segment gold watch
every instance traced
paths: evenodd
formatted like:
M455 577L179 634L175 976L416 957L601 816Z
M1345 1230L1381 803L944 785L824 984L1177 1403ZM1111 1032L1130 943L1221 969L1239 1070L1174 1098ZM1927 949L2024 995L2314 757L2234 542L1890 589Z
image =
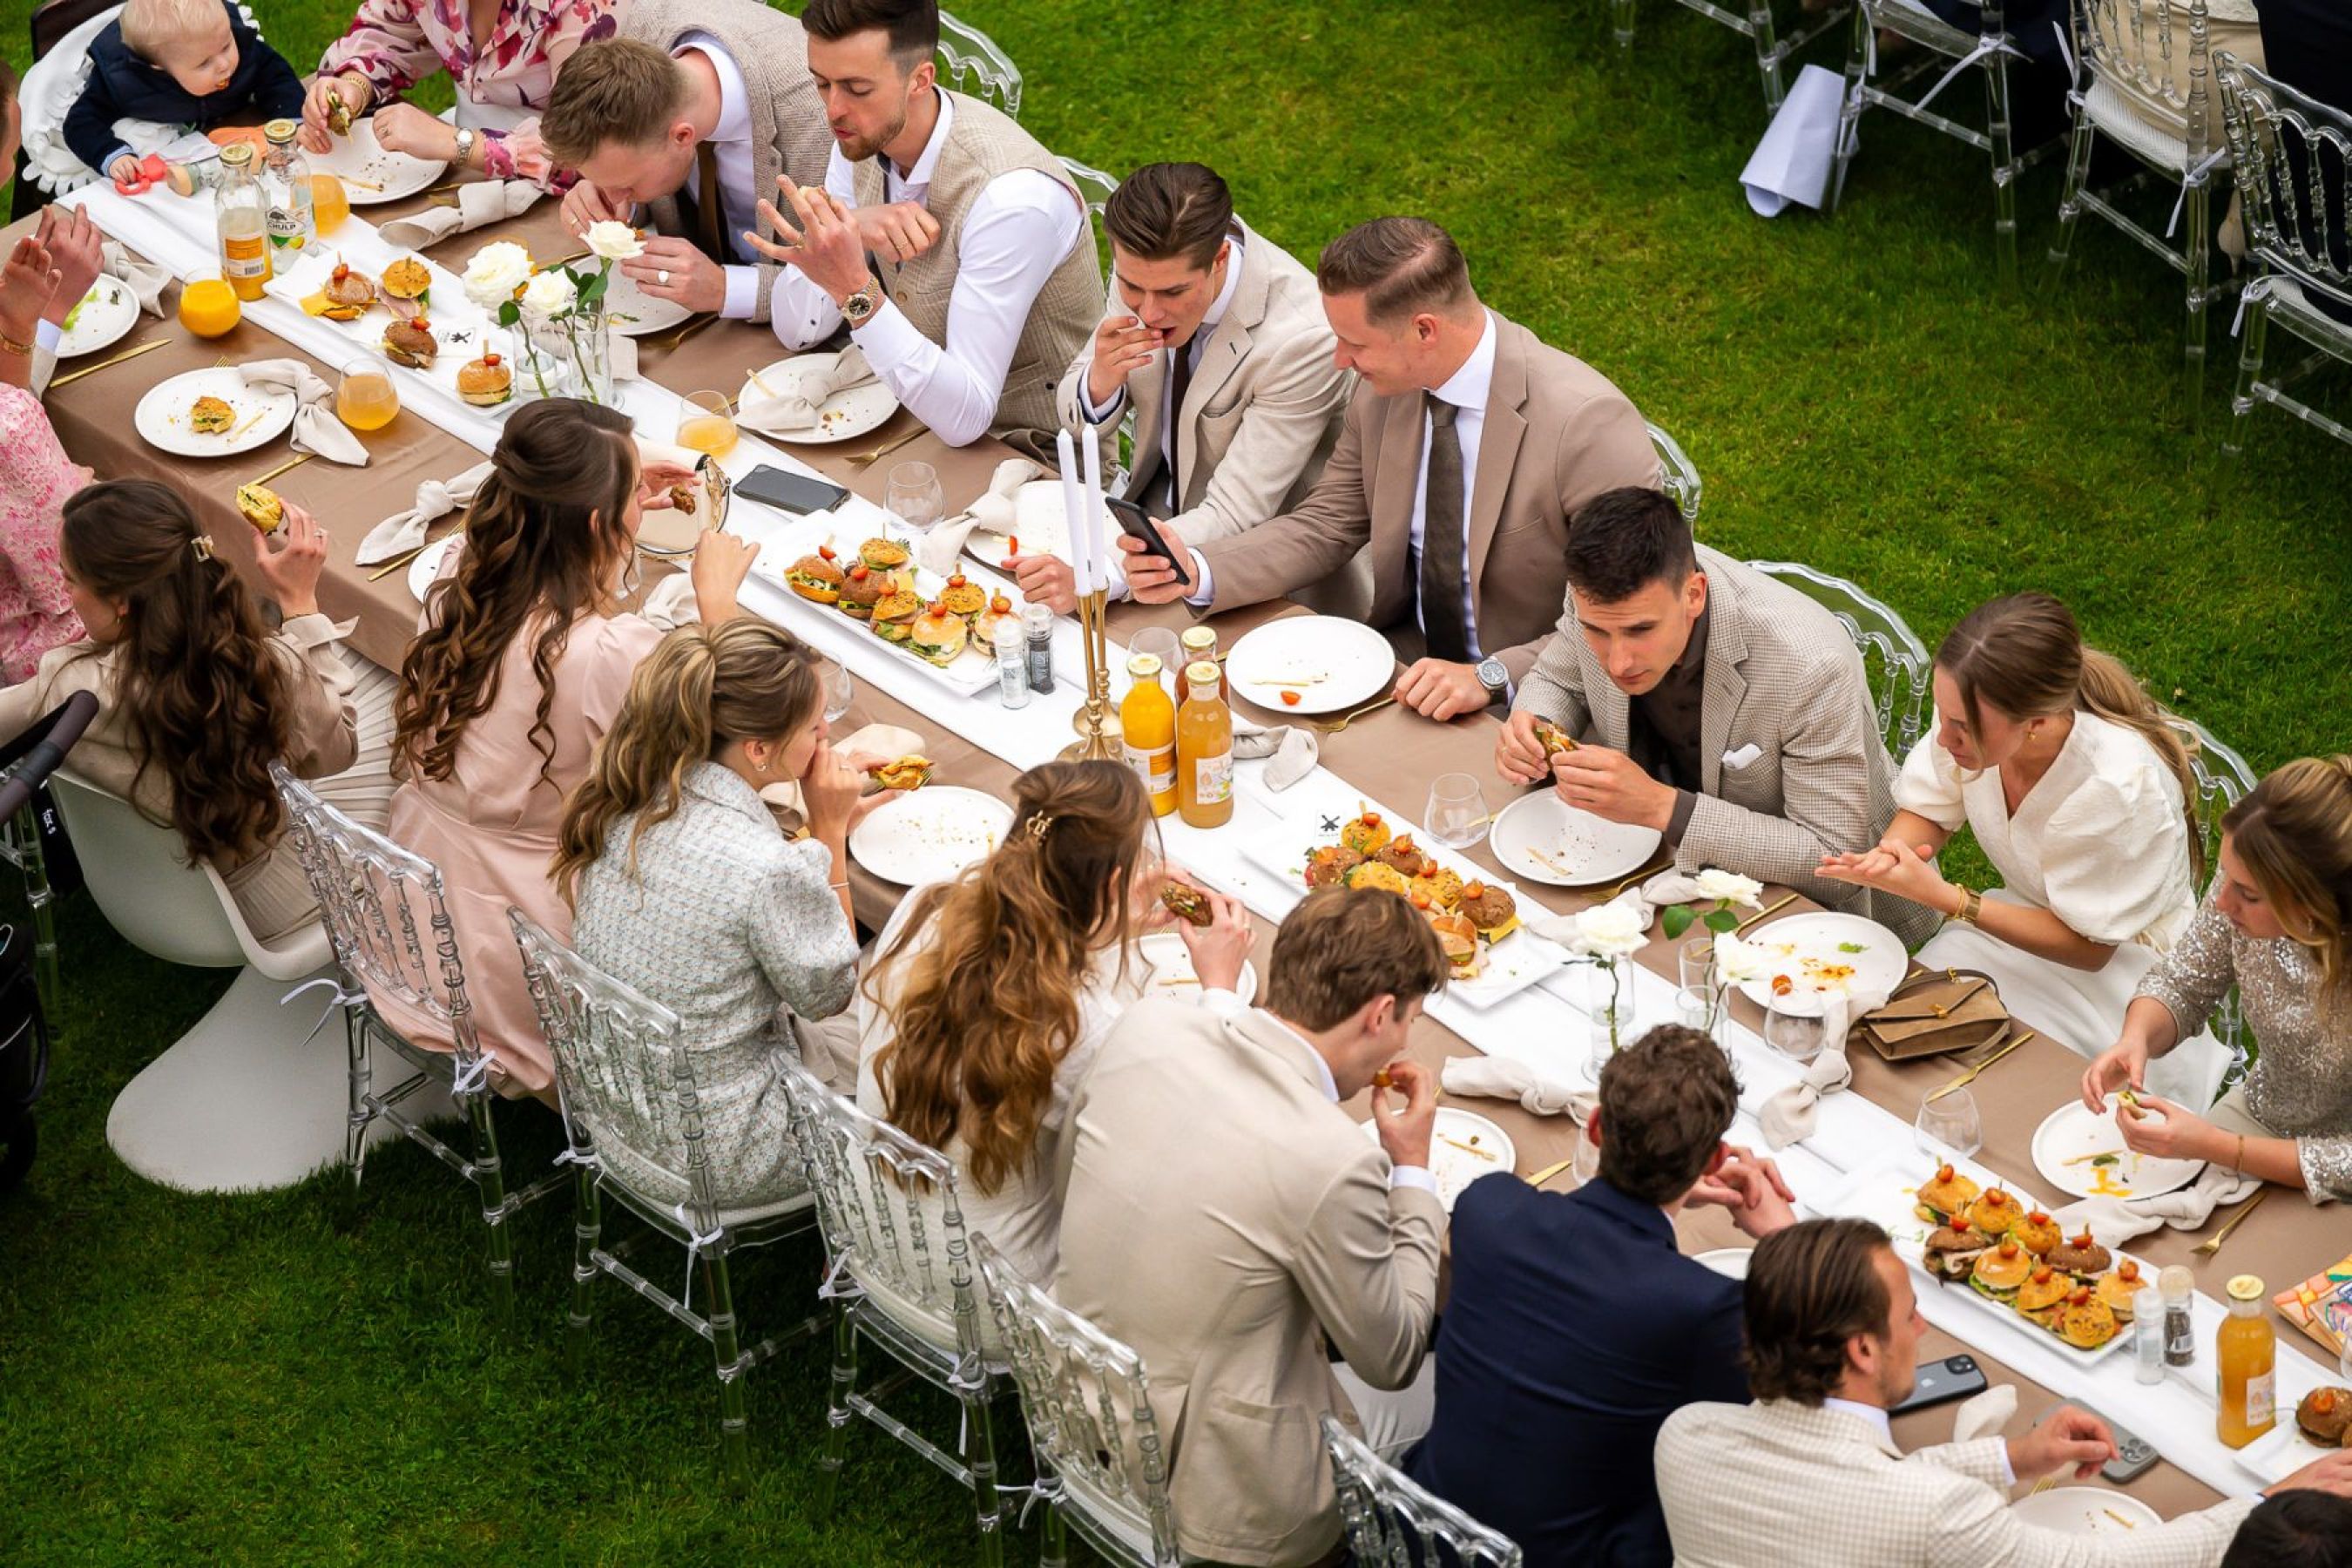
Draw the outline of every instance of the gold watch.
M877 283L870 274L860 288L844 300L839 308L845 321L853 330L861 326L877 311L883 297Z

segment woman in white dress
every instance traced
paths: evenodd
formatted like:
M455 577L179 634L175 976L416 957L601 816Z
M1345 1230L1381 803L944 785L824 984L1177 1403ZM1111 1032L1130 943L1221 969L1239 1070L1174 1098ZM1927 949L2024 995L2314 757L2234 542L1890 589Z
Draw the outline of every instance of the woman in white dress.
M2201 842L2188 807L2195 788L2184 742L2124 665L2084 643L2072 613L2051 596L2028 592L1990 602L1971 612L1942 642L1933 672L1937 722L1906 759L1895 788L1897 814L1874 850L1824 857L1823 875L1908 898L1949 917L1917 955L1924 964L1979 972L1993 978L2011 1013L2088 1058L2113 1043L2141 978L2189 929ZM2228 1058L2210 1036L2185 1042L2159 1064L2158 1091L2187 1104L2210 1104ZM2003 883L1980 893L1948 881L1934 857L1965 822Z
M1117 1017L1150 988L1152 970L1135 949L1139 934L1169 920L1157 897L1166 882L1148 795L1133 769L1105 762L1043 763L1014 782L1015 819L1000 848L957 879L910 892L884 930L860 996L859 1106L956 1162L964 1219L1030 1280L1050 1281L1057 1265L1060 1209L1053 1180L1071 1098ZM1178 926L1205 992L1233 992L1253 936L1240 903L1208 892L1211 924Z

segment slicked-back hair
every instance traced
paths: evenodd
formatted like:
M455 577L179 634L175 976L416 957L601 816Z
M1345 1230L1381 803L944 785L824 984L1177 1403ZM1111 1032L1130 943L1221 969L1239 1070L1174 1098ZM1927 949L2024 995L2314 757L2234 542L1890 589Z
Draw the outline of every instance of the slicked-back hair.
M940 14L936 0L810 0L800 18L809 37L833 43L861 32L881 30L887 34L888 53L908 72L935 55L940 40Z
M1630 1196L1661 1206L1684 1195L1703 1174L1736 1117L1739 1085L1723 1051L1704 1033L1676 1024L1655 1026L1608 1062L1600 1077L1599 1098L1602 1117L1599 1172L1603 1181Z
M1622 603L1652 583L1663 582L1678 590L1698 566L1692 530L1674 503L1659 491L1643 487L1622 487L1593 497L1570 521L1565 560L1567 580L1578 593L1601 605Z
M1371 220L1346 232L1325 247L1318 264L1318 283L1323 294L1363 294L1368 318L1383 325L1404 314L1455 314L1475 300L1465 257L1453 237L1440 226L1420 217L1394 216Z
M1875 1259L1891 1247L1886 1233L1870 1220L1844 1217L1804 1220L1762 1238L1753 1251L1744 1289L1746 1343L1751 1392L1757 1400L1783 1399L1815 1409L1841 1388L1847 1363L1846 1344L1855 1335L1886 1335L1891 1330L1892 1301Z
M1118 186L1106 204L1103 225L1114 244L1122 251L1145 261L1181 259L1204 272L1214 262L1219 247L1234 232L1234 206L1227 183L1211 168L1197 163L1156 163L1137 168Z

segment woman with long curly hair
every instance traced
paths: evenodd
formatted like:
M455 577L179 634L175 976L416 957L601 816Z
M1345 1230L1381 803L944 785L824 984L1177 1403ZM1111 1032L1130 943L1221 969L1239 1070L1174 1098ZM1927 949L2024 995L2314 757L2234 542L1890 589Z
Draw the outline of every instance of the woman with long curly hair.
M270 942L316 919L317 910L297 857L281 841L286 816L268 768L279 760L349 816L381 826L387 807L390 679L380 671L364 687L336 647L342 631L318 611L314 589L327 561L324 533L306 510L289 503L280 549L258 551L257 566L281 610L282 625L272 634L253 595L220 559L178 493L153 480L124 480L89 486L64 502L60 556L67 589L89 638L47 651L30 680L0 691L0 739L17 736L77 690L98 694L100 713L71 756L72 772L130 800L150 819L175 829L192 859L202 858L222 874L255 936Z
M438 866L446 881L474 1023L501 1092L552 1100L551 1070L505 911L511 905L565 939L572 921L548 875L567 795L588 775L594 749L619 712L635 668L661 639L660 629L622 606L642 509L667 505L667 490L686 471L640 463L627 417L608 408L567 398L529 405L509 418L485 479L465 516L463 540L428 591L419 629L401 669L390 836ZM706 625L717 626L736 615L735 592L755 552L742 541L706 531L692 569L698 606ZM430 1048L452 1048L445 1034L389 994L376 1003L411 1039Z
M847 832L884 795L861 799L868 759L836 753L830 742L817 655L783 631L747 616L715 628L679 626L637 670L626 701L564 816L553 878L574 910L573 946L585 959L681 1016L704 1126L702 1147L721 1206L747 1206L789 1197L803 1187L789 1140L789 1115L769 1060L772 1051L805 1049L809 1025L840 1015L852 1000L859 949L848 897ZM646 1148L642 1128L592 1128L601 1161L635 1188L668 1204L685 1200L686 1148ZM798 782L810 836L788 841L759 793L767 784Z
M1147 991L1151 971L1135 948L1140 933L1170 922L1158 897L1167 879L1147 795L1134 770L1107 762L1046 763L1014 782L1015 819L996 852L954 879L909 893L883 931L861 997L859 1105L956 1161L966 1220L1031 1279L1052 1279L1058 1254L1059 1211L1051 1179L1071 1097L1119 1014ZM1235 987L1252 940L1248 914L1237 901L1207 892L1213 923L1178 926L1208 1000L1223 1005Z

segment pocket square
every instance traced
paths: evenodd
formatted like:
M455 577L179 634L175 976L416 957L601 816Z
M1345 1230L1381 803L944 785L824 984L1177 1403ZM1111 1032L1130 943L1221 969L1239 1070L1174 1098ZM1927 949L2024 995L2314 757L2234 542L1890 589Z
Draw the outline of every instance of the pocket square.
M1735 770L1744 769L1759 759L1762 753L1760 746L1751 742L1723 753L1720 761L1726 767Z

